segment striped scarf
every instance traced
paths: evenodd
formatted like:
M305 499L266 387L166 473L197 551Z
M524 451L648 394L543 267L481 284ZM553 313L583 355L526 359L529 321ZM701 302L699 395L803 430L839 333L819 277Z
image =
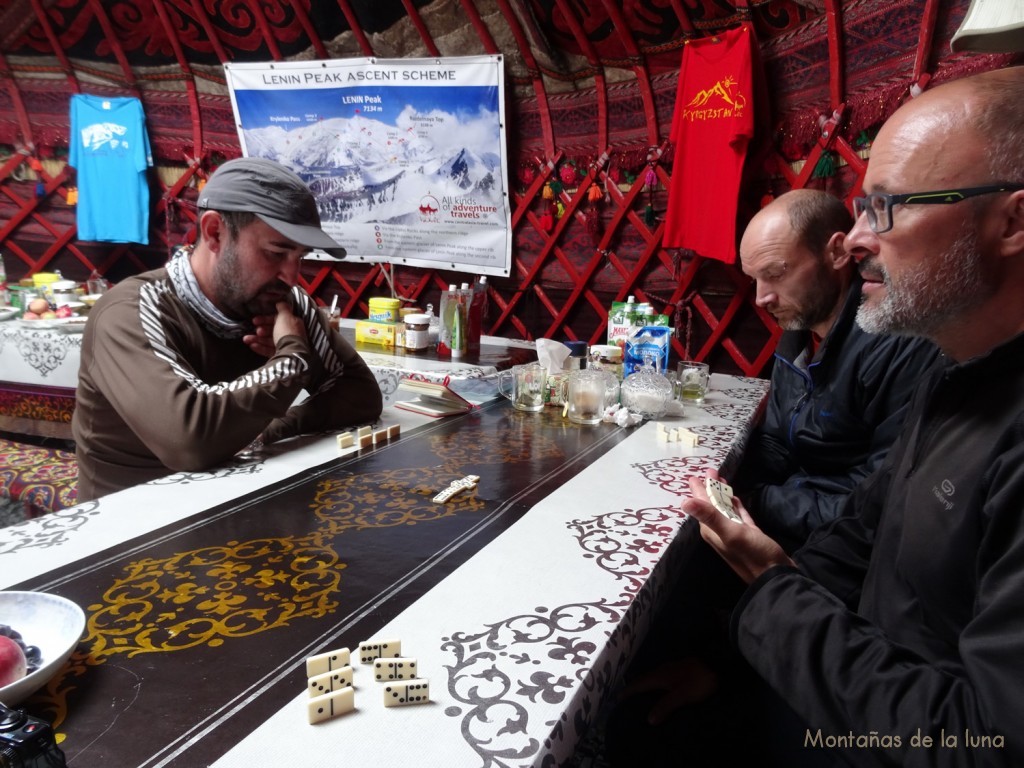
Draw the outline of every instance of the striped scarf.
M250 324L230 319L218 309L214 305L200 289L190 262L193 246L185 245L178 248L173 254L166 268L176 293L205 328L217 337L227 339L239 339L253 330Z

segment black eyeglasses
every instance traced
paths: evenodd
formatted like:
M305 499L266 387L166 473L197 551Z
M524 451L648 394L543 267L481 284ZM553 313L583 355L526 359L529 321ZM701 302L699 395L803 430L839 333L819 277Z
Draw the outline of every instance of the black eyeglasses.
M1024 183L1000 183L995 185L917 193L894 194L874 193L852 199L854 215L858 219L862 213L867 213L869 228L877 234L889 231L893 225L893 206L897 204L954 204L971 197L1002 192L1010 192L1024 189Z

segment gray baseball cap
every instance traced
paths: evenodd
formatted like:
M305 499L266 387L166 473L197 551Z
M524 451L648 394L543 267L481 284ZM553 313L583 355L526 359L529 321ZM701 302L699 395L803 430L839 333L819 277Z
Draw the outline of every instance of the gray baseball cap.
M339 259L346 255L346 250L321 229L321 223L314 196L299 176L279 163L261 157L241 157L224 163L215 170L199 194L197 208L223 211L249 211L281 234L301 245L322 250Z

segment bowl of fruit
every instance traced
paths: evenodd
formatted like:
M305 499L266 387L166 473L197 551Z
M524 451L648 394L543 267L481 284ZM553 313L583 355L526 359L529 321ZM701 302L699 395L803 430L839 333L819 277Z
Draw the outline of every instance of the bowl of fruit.
M47 299L38 297L30 300L22 316L22 320L49 320L57 318L56 310L51 305Z
M11 708L48 682L69 657L78 644L85 626L85 615L77 604L59 596L43 592L0 591L0 702Z

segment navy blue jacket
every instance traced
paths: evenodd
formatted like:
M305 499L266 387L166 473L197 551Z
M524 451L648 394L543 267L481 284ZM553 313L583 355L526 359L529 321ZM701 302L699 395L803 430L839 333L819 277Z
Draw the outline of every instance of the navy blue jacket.
M848 494L880 464L899 432L914 387L940 356L935 345L922 339L865 333L854 321L860 298L860 280L856 279L831 330L811 358L811 334L807 331L785 331L777 348L763 425L754 430L732 483L760 527L789 551L801 546L813 529L836 518Z

